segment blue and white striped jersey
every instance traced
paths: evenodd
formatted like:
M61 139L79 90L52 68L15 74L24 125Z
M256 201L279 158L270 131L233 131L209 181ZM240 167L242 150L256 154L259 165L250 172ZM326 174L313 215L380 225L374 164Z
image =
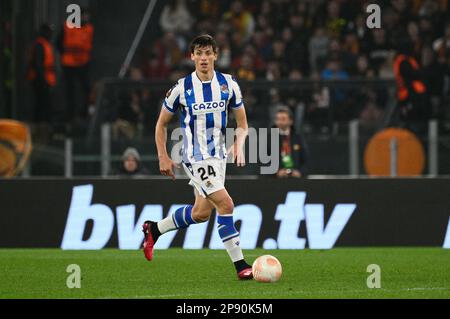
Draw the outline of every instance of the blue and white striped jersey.
M242 95L238 84L232 76L215 71L211 81L201 82L195 71L184 78L180 79L167 93L163 106L169 111L173 113L180 109L180 124L183 130L183 162L188 163L196 162L209 158L214 157L222 159L226 157L225 137L226 131L228 111L232 108L236 109L243 106Z

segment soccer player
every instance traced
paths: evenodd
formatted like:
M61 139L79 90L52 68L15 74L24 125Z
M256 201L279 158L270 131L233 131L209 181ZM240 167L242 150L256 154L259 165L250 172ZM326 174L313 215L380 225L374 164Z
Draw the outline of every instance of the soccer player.
M190 225L208 221L214 208L218 214L218 232L235 267L239 279L253 279L251 267L244 259L239 243L239 234L234 225L233 217L234 203L224 186L227 157L227 151L225 145L225 132L227 124L227 116L230 109L234 113L237 124L235 141L232 147L233 161L239 166L246 165L243 149L248 130L246 114L239 85L231 75L215 71L214 64L218 56L216 41L209 35L202 35L195 38L190 45L191 57L195 64L195 71L180 80L167 92L156 127L155 136L161 174L174 178L173 167L178 167L169 156L166 149L167 133L167 126L176 112L180 111L180 122L183 132L183 167L190 179L189 184L194 187L195 203L178 209L174 214L158 222L146 221L143 226L144 238L144 255L150 261L153 257L153 247L159 236L171 230L186 228Z

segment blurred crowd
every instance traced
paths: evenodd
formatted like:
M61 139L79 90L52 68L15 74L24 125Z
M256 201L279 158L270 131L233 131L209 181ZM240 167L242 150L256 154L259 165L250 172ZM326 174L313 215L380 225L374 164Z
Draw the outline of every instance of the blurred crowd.
M135 81L150 80L165 80L174 81L192 71L194 63L190 60L189 43L196 35L207 33L215 36L219 49L219 57L215 67L222 72L233 74L241 83L251 126L268 128L274 124L276 111L279 107L288 107L292 112L296 129L315 129L328 133L334 130L336 122L358 118L364 129L376 130L386 117L394 117L386 111L395 92L395 65L399 46L409 42L407 55L414 59L414 77L420 78L426 88L426 98L415 99L428 108L427 112L416 112L416 118L450 120L450 17L448 0L393 0L371 1L336 0L245 0L222 1L216 0L170 0L165 2L161 12L150 22L154 37L144 38L128 72L128 78ZM99 86L89 83L90 56L93 28L89 21L89 12L83 9L83 29L64 29L59 32L56 47L60 53L63 74L65 105L61 118L67 125L63 131L70 134L73 125L86 123L87 117L92 114ZM113 137L129 140L141 133L152 133L157 114L164 92L142 88L115 91L113 96L107 97L111 104L108 121L113 125ZM46 49L45 39L50 39L49 30L44 30L35 47L44 49L31 51L36 61L33 72L38 75L33 83L37 105L33 120L39 122L48 120L48 107L55 81L49 81L56 56L44 60ZM369 28L366 23L368 15L366 6L375 2L381 7L381 28ZM303 81L303 85L280 88L272 87L270 82L285 79L294 81L311 80L315 82ZM319 80L356 80L347 87L327 85ZM256 89L249 83L256 79L266 79L270 83ZM370 79L388 80L383 87L368 83ZM407 112L407 103L403 103L403 113Z
M409 40L412 49L410 53L418 61L430 98L433 117L447 118L448 107L450 58L450 24L449 5L447 0L401 0L367 1L336 0L326 1L299 0L231 1L205 0L196 1L183 0L168 0L159 19L160 37L144 47L133 71L144 79L170 79L174 81L192 70L192 64L188 50L189 42L196 34L207 33L215 36L219 49L218 70L235 75L241 81L264 79L271 81L282 79L300 80L304 79L327 80L374 78L393 80L395 76L393 66L398 44ZM295 90L280 91L272 89L264 93L247 90L244 94L251 118L258 119L258 111L267 114L267 110L261 111L261 104L269 103L272 124L277 106L286 105L293 110L298 122L303 119L315 122L325 129L330 127L330 120L346 120L357 117L369 127L381 120L387 104L387 91L363 86L356 90L330 89L319 84L303 91ZM369 29L366 24L367 15L366 6L374 2L381 6L381 28ZM255 125L268 126L264 121Z
M189 43L197 35L207 33L215 37L219 50L219 56L215 66L219 71L233 74L241 84L250 126L254 128L280 126L280 117L292 126L293 134L319 132L329 137L339 131L339 123L359 118L360 127L371 134L387 124L386 120L403 121L437 119L442 123L450 123L450 7L449 0L251 0L168 0L153 18L136 54L127 74L127 78L142 85L122 87L103 92L103 103L107 104L106 120L111 122L113 140L122 142L124 148L138 136L152 135L165 90L142 84L144 80L174 81L193 71L193 63L190 58ZM100 90L98 83L92 85L89 73L96 66L91 61L91 52L94 45L102 46L102 37L96 38L89 11L84 7L80 28L61 27L56 29L44 24L30 47L27 76L34 93L35 106L31 121L45 129L53 116L55 122L64 124L58 131L69 136L77 126L84 135L95 108ZM381 7L381 28L368 28L366 7L374 2ZM301 158L294 153L297 149L307 150L306 144L301 137L286 142L284 158ZM57 87L62 87L63 111L56 114L52 105ZM299 163L292 167L289 159L285 170L295 175L304 175ZM278 86L270 83L279 80L291 80L290 85ZM62 77L58 77L55 70L59 64L62 68ZM253 80L266 80L264 85L254 85ZM4 61L8 61L8 49L3 50Z

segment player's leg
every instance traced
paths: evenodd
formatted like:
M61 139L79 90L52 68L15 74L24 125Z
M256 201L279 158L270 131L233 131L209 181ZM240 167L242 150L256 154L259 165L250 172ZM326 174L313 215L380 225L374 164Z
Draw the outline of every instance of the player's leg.
M195 202L193 206L191 205L183 206L176 210L174 214L166 217L158 222L148 221L144 222L143 228L144 236L144 254L148 260L152 260L153 254L153 246L161 235L172 230L186 228L192 224L201 223L209 220L211 214L214 207L210 201L200 195L195 188Z
M214 204L218 213L218 232L231 259L235 266L239 279L252 279L252 274L251 267L245 260L240 246L239 245L240 242L239 233L235 227L233 218L234 204L232 199L225 188L223 188L207 196Z
M199 195L197 190L195 188L195 201L194 205L188 205L177 209L173 215L169 216L162 220L157 223L157 227L156 232L157 236L158 236L172 230L186 228L192 224L208 221L214 207L208 200Z

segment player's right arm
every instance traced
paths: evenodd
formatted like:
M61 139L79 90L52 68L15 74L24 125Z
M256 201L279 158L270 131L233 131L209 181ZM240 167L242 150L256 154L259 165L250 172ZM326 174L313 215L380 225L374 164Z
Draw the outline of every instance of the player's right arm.
M179 167L171 159L168 154L166 146L167 140L167 127L176 111L178 107L179 101L179 95L178 84L171 89L167 93L156 125L155 132L155 139L157 150L159 162L160 169L160 173L165 176L169 176L175 179L175 176L173 171L173 167Z

